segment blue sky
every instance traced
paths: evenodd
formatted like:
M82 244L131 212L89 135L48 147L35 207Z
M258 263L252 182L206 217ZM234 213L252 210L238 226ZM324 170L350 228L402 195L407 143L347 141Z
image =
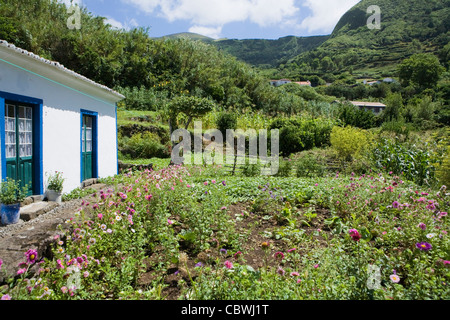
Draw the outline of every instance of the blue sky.
M288 35L303 36L323 35L330 34L341 16L361 0L74 0L74 3L79 3L95 15L106 17L108 22L112 27L129 29L135 27L150 27L149 36L156 37L183 32L193 32L214 38L245 39L277 39ZM70 3L70 0L60 0L61 2Z

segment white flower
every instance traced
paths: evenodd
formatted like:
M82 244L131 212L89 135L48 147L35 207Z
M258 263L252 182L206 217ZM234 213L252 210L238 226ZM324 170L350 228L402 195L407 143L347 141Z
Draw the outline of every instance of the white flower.
M428 234L425 236L429 239L433 238L435 235L436 234L431 233L429 234Z

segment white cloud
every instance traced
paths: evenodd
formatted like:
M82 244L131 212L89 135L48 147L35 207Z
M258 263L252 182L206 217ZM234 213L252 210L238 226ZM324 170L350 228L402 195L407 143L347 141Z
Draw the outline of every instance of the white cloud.
M299 27L310 32L318 32L331 33L341 17L350 9L361 0L305 0L303 6L307 7L311 10L312 14L303 20Z
M129 30L135 27L138 27L138 25L137 21L133 18L123 23L114 19L114 18L107 16L105 20L104 19L104 24L108 24L111 25L112 28Z
M222 27L221 26L217 27L208 27L196 26L192 26L189 30L189 32L200 34L214 39L218 39L221 37L220 35L222 31Z
M106 17L105 21L104 19L104 24L108 24L112 26L114 28L119 29L123 29L124 27L124 25L120 22L110 17Z
M150 14L156 14L160 17L167 19L170 22L181 20L189 21L192 25L191 30L195 30L205 32L216 37L220 37L220 33L222 29L226 24L234 22L251 22L263 27L278 25L283 25L297 16L299 9L294 0L122 0L123 2L134 5L144 12Z

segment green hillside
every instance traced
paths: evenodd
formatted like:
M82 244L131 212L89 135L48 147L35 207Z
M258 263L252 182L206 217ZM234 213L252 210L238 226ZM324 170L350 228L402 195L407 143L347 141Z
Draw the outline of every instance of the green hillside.
M293 36L289 36L281 38L277 40L255 39L249 39L241 40L233 39L217 41L213 43L215 46L224 51L231 54L241 60L257 67L275 67L302 53L315 49L327 40L330 36L297 37Z
M184 32L182 33L177 33L164 36L159 38L160 39L181 39L186 38L192 40L197 40L207 42L211 42L215 41L214 39L209 37L205 36L195 33L188 32Z
M450 14L450 0L433 0L429 1L413 0L398 0L394 1L384 0L363 0L346 13L337 24L330 38L319 47L311 51L303 53L289 61L286 66L282 66L279 70L286 75L299 73L308 74L340 73L348 70L356 74L376 77L393 75L397 64L404 59L416 53L438 53L450 40L450 23L448 18ZM381 10L381 29L368 29L367 24L368 17L367 8L372 5L378 5Z

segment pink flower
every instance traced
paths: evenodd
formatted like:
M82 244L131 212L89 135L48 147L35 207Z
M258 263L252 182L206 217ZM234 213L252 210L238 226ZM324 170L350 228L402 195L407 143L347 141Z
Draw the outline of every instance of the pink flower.
M25 273L26 272L26 268L21 268L23 269L19 269L17 272L17 275L20 275Z
M227 269L232 269L233 268L233 264L229 261L227 260L224 264Z
M394 283L398 283L400 281L400 277L398 275L394 274L390 276L390 280Z
M27 262L31 264L35 263L37 259L38 254L36 250L30 249L25 254L25 255L27 258Z
M446 212L441 212L440 215L441 217L446 216L449 214Z
M3 263L3 260L1 258L0 261L0 271Z
M3 295L0 300L11 300L11 297L7 294L5 295Z
M207 186L208 184L207 180L206 182L205 180L204 185Z
M64 266L61 260L59 258L57 261L58 266L56 267L59 269L64 269Z
M174 223L172 220L168 219L168 224L171 225Z
M225 206L221 207L221 210L226 210L227 208L228 207Z
M66 286L62 286L64 287L61 287L61 292L65 294L68 292L68 288Z
M147 195L145 196L146 200L150 201L151 200L153 196L150 194L151 195Z
M103 217L103 216L100 212L98 215L98 217L101 221Z
M319 264L317 264L313 266L315 267L313 268L317 269L319 266Z
M426 230L426 225L423 223L419 223L418 226L420 228L423 230Z
M274 255L275 259L283 260L282 259L284 258L284 254L281 252L276 252Z
M279 267L278 266L277 273L280 274L282 276L286 275L285 274L285 270L283 268Z
M286 251L289 253L290 253L297 250L295 249L297 248L293 248Z
M351 236L354 241L359 241L361 239L361 235L359 233L356 229L350 229L349 231L349 235Z
M289 275L294 276L299 276L299 273L297 272L293 272Z

